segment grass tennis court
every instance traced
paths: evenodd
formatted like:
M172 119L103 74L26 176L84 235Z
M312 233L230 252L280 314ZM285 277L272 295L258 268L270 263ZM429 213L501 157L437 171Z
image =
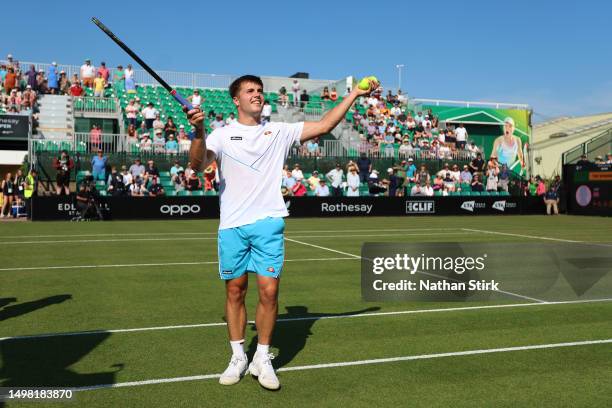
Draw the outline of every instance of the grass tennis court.
M4 223L0 244L0 386L59 386L82 387L71 406L97 407L310 406L551 406L607 406L612 394L612 275L604 276L602 296L579 299L543 299L547 304L506 295L493 303L364 303L360 294L360 249L363 242L504 242L574 241L609 242L612 218L516 216L444 217L287 219L286 263L282 278L278 323L272 348L282 387L277 393L264 390L249 376L233 387L219 386L217 374L225 370L230 354L223 318L224 287L217 274L216 221L72 223ZM248 296L248 317L253 318L256 295L253 284ZM247 345L251 344L255 331L247 329ZM29 405L6 403L8 407Z

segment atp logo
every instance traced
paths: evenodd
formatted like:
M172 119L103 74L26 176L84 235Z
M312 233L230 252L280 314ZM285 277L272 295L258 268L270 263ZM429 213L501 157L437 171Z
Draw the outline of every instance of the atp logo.
M467 201L462 203L461 208L462 209L470 212L474 212L475 202L476 201Z
M499 211L504 212L505 210L506 205L506 201L504 200L500 201L497 201L493 203L492 208Z

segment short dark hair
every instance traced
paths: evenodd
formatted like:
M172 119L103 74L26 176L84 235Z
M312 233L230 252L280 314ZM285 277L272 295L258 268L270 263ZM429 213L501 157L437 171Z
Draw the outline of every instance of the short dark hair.
M229 93L232 98L236 97L243 82L251 82L255 83L259 85L263 88L263 83L260 77L253 75L243 75L232 82L229 87Z

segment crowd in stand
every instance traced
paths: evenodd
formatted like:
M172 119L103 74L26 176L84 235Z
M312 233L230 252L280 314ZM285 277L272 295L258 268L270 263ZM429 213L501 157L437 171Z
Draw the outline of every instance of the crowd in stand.
M354 126L360 133L360 152L391 157L395 155L398 144L397 154L403 158L414 157L428 159L455 160L461 158L474 158L479 151L478 147L473 143L468 142L469 135L462 123L455 127L441 128L438 117L433 114L431 110L424 112L418 111L415 116L407 107L408 99L399 90L395 95L389 90L387 95L383 96L381 92L375 93L367 97L361 97L352 112L352 121Z
M31 66L28 72L22 72L19 62L9 54L6 62L0 65L0 84L2 85L0 91L0 111L12 113L17 113L22 111L36 113L37 111L37 98L44 85L44 76L42 72L36 72Z

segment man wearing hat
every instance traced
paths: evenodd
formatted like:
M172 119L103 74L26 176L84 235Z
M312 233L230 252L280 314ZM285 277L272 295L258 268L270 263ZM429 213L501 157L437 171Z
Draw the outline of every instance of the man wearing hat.
M153 103L152 102L148 102L146 107L142 110L142 116L144 117L147 130L149 130L153 127L153 123L158 115L159 113L154 107Z
M311 175L308 179L307 181L309 186L312 191L314 191L319 183L320 179L319 174L317 170L314 170Z
M80 76L84 87L88 87L89 88L93 87L96 72L95 68L91 63L90 59L86 59L84 64L80 67Z

